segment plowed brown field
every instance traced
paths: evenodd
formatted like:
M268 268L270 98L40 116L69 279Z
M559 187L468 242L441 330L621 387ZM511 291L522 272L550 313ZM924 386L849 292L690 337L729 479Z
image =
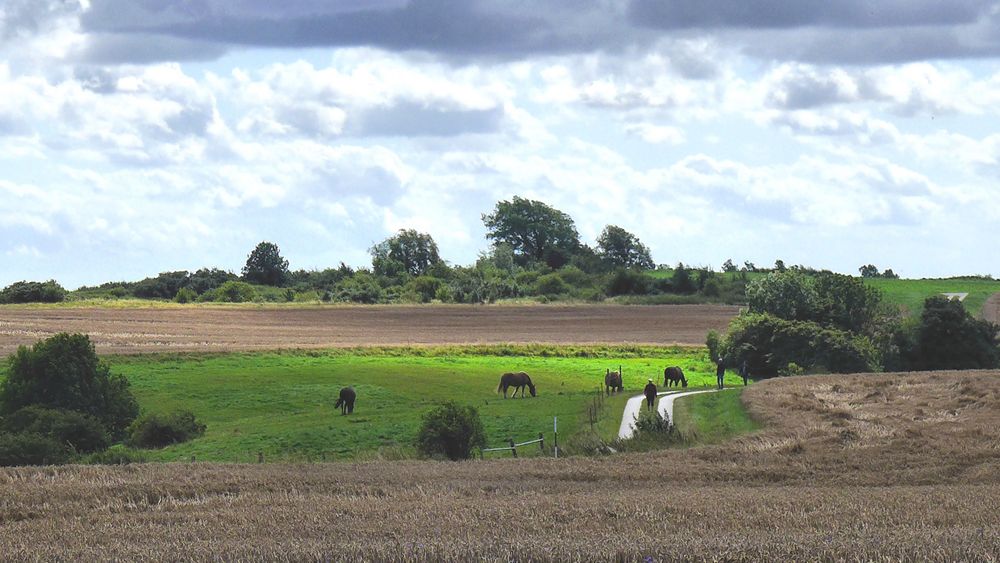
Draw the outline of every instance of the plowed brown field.
M662 344L703 345L708 329L723 330L738 311L738 307L719 305L637 306L592 306L393 306L300 308L296 307L189 307L137 309L0 307L0 353L9 354L22 344L29 344L59 332L82 332L90 335L100 353L138 353L192 351L236 351L299 348L453 344L534 343L573 344Z

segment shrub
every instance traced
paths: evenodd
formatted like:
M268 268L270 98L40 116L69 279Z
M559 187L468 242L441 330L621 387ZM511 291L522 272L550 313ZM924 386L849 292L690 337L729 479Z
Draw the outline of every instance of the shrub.
M550 273L539 277L535 285L537 294L550 296L563 294L569 291L570 287L565 282L559 273Z
M147 278L137 282L133 288L133 293L136 297L145 298L174 299L180 289L188 284L190 274L186 271L176 271L174 272L166 272L160 273L156 278Z
M29 406L4 417L0 429L10 433L27 433L38 434L52 439L75 452L86 453L106 449L110 444L110 437L100 421L93 417L74 411L50 409L38 406Z
M790 363L794 363L807 370L823 365L832 372L845 373L875 371L878 367L877 354L869 338L837 329L825 328L813 322L784 320L769 314L747 314L739 317L730 324L729 331L722 348L728 351L728 364L739 365L746 361L750 372L765 377L779 375L779 371Z
M70 457L69 450L52 438L34 433L0 433L0 466L12 466L58 464L66 462Z
M183 304L189 303L195 301L197 298L197 293L193 290L189 288L185 287L179 290L173 300L178 303Z
M227 281L214 291L204 294L207 295L211 294L210 300L219 302L240 303L251 302L256 299L257 293L251 285L245 282L237 281Z
M974 319L957 300L950 300L940 295L926 299L919 323L915 328L915 333L908 338L900 337L898 341L909 345L902 354L909 369L922 370L965 369L990 369L1000 366L1000 348L997 343L997 337L1000 327L986 321Z
M636 270L619 269L615 271L608 283L606 293L611 296L622 295L640 295L649 293L650 289L653 285L653 279L648 275Z
M144 415L135 421L129 428L130 437L128 442L132 447L151 449L157 449L176 443L181 443L200 436L204 434L206 426L197 422L192 412L180 410L165 414L159 413L151 413Z
M381 300L383 291L375 277L369 273L365 272L359 272L354 275L338 283L336 294L338 300L360 303L370 304L377 303Z
M473 448L485 448L485 432L477 410L471 406L461 406L453 401L449 401L430 411L424 416L417 440L418 451L427 456L433 457L444 456L451 460L470 459Z
M439 289L443 287L443 283L440 279L426 275L421 275L410 280L406 285L405 292L414 296L416 301L427 303L434 299Z
M109 366L99 361L88 335L61 333L37 343L30 349L22 345L10 358L10 367L7 378L0 386L0 414L8 415L27 406L36 405L50 408L78 411L98 418L114 439L120 436L138 414L138 405L130 390L128 381L120 375L111 375Z
M64 301L66 294L65 289L52 279L43 283L23 281L17 282L0 291L0 303L51 303Z

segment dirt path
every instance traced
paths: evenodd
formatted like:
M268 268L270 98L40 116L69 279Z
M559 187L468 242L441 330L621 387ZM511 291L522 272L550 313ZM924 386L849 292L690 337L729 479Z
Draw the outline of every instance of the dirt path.
M645 400L644 394L629 399L626 404L618 435L619 439L630 439L634 433L635 429L634 423L640 412ZM706 389L702 390L661 392L657 395L659 399L657 405L657 411L673 424L673 403L678 398L690 395L718 391L717 389Z
M639 306L600 305L558 306L499 306L435 305L429 306L227 307L193 307L120 309L102 308L41 308L0 306L0 354L10 354L20 345L33 343L59 332L82 332L90 335L100 353L139 353L193 351L234 351L330 347L518 343L703 345L709 329L723 330L738 311L737 307L718 305Z
M984 319L995 324L1000 324L1000 293L996 293L989 297L984 305L982 313Z

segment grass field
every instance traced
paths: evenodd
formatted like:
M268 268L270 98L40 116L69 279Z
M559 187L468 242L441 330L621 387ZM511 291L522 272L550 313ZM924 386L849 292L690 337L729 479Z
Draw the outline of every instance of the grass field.
M587 409L602 382L605 369L623 366L626 394L607 400L597 432L606 439L613 436L619 423L623 397L638 394L648 377L661 382L664 366L681 365L693 387L714 384L714 375L705 350L696 348L507 346L503 347L445 347L434 349L383 349L183 356L134 356L109 358L114 370L127 376L144 412L189 408L208 428L203 438L150 453L152 460L256 461L258 451L271 461L292 461L413 457L412 446L423 414L438 403L451 399L475 406L480 412L490 444L502 444L509 436L520 442L535 438L540 431L551 439L553 417L558 416L561 441L565 445L576 432L589 429ZM496 392L500 373L522 370L531 374L539 396L504 400ZM343 416L333 408L340 388L351 384L357 391L358 401L353 415Z
M965 293L969 294L963 302L967 310L975 316L980 315L984 304L991 295L1000 291L1000 281L970 278L954 278L950 279L924 279L918 280L896 279L865 279L866 283L880 290L887 301L901 305L909 315L919 314L926 298L944 293Z

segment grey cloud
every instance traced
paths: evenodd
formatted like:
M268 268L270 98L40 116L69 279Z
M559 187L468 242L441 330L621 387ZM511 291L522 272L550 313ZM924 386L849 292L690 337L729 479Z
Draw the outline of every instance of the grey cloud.
M841 83L829 75L806 71L799 71L786 76L773 92L769 93L768 100L769 105L785 109L805 109L833 104L853 101L855 97L853 93L844 91Z
M348 121L349 132L363 136L435 136L440 137L467 134L493 133L499 130L505 113L501 107L482 110L466 109L453 109L430 107L414 102L400 102L389 108L373 108L362 113L356 121L352 119Z
M215 42L175 37L163 34L95 33L88 35L86 45L79 57L83 62L101 64L128 63L142 64L180 60L213 60L223 55L227 50L226 46Z
M4 0L0 5L0 41L7 40L18 36L35 34L46 28L53 22L61 17L72 14L79 10L79 3L71 0Z
M883 0L876 2L869 0L670 0L633 0L628 13L631 21L638 25L667 29L704 28L757 28L766 29L814 26L825 27L875 28L929 25L951 25L972 23L987 14L994 3L986 0L954 0L947 2L936 0Z
M660 40L711 36L721 42L734 45L750 55L766 59L866 65L928 59L1000 55L1000 38L991 19L998 6L996 0L666 0L548 0L543 3L513 0L384 0L363 2L307 0L287 3L252 0L234 5L223 0L188 0L182 3L154 0L93 0L91 8L81 16L82 29L93 38L84 56L94 62L137 62L216 58L231 47L348 47L367 46L389 50L429 52L453 61L517 59L533 55L603 52L620 54L653 48ZM671 66L688 79L711 79L717 74L713 61L694 51L676 50L670 54Z
M404 4L384 1L365 5L365 9L347 9L345 3L308 2L306 9L283 3L280 9L267 8L262 1L235 9L210 0L194 0L178 6L145 0L94 0L92 9L81 18L84 29L95 32L137 35L162 35L194 41L246 46L290 47L341 46L371 46L395 50L417 50L456 56L516 57L528 54L601 49L635 40L623 31L624 17L603 13L596 4L587 5L574 0L554 0L541 6L527 1L481 0L477 1L415 0ZM102 52L109 58L130 56L125 46L107 45Z

